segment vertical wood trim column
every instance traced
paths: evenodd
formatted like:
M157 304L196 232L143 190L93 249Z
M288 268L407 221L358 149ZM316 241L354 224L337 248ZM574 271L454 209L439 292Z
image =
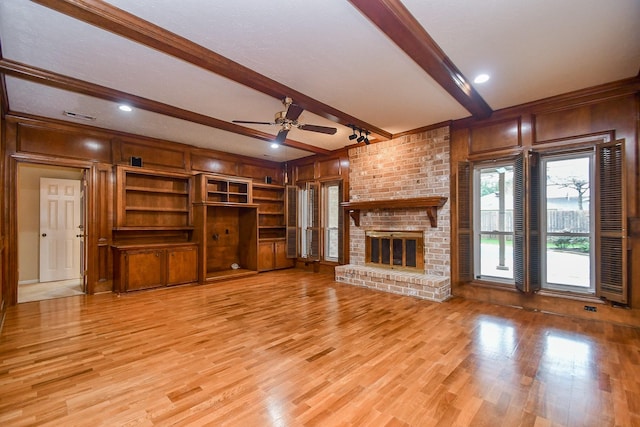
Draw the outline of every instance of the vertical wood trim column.
M113 285L112 256L111 252L113 215L113 176L111 164L96 164L91 167L90 179L88 183L88 201L87 206L88 212L87 249L87 294L112 291Z

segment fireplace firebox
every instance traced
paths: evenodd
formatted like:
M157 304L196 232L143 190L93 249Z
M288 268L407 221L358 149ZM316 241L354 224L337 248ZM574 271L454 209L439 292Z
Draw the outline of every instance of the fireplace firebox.
M365 234L366 238L365 243L366 254L365 263L368 265L392 269L396 269L420 272L424 272L423 232L419 231L367 231Z

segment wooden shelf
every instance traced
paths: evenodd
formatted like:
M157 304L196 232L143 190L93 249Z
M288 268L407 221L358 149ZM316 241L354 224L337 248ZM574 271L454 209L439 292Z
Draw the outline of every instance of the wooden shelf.
M192 228L192 209L191 190L192 176L184 174L118 165L116 169L116 195L115 230L122 230L175 230Z
M237 207L258 208L259 206L260 205L253 203L246 203L224 202L197 202L193 204L195 205L193 206L201 205L208 206L231 207Z
M360 210L391 209L426 209L430 222L431 227L437 227L437 209L443 206L447 201L448 197L424 197L422 198L396 199L384 200L345 202L340 203L341 207L348 211L349 215L353 219L356 226L360 226Z
M253 182L253 201L259 205L258 212L258 234L259 248L258 263L260 271L267 271L282 268L288 268L293 266L293 261L286 256L286 249L285 200L285 186L274 184L259 183Z
M238 204L243 204L247 205L252 203L251 184L251 180L246 178L211 174L199 174L196 178L196 194L195 201L198 203L215 203Z
M127 207L126 206L125 211L131 211L152 212L158 212L158 208L156 207ZM180 213L185 212L190 212L190 209L186 208L166 208L166 207L162 209L162 212L176 212Z
M223 280L228 280L228 279L244 277L257 274L259 271L253 270L239 268L241 269L233 269L208 273L206 279L203 281L208 282L213 282Z
M156 193L167 194L188 195L188 191L184 190L160 189L157 188L145 187L128 186L124 188L128 192L137 192Z
M120 227L114 227L113 230L116 231L161 231L165 230L170 231L189 231L195 228L192 226L129 226L131 227L125 226Z

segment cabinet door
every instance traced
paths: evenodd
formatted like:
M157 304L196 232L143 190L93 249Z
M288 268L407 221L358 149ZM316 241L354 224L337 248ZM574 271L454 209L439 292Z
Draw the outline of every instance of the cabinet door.
M195 282L198 280L197 260L197 247L186 247L184 248L173 248L167 250L167 284L170 285Z
M287 250L286 241L282 240L283 241L278 241L274 242L274 247L275 267L276 269L292 267L294 260L287 257Z
M258 246L258 271L268 271L274 269L274 257L273 242L260 242Z
M125 274L124 279L126 291L160 287L164 285L164 260L165 252L161 250L152 249L154 250L127 251L124 255L125 261Z

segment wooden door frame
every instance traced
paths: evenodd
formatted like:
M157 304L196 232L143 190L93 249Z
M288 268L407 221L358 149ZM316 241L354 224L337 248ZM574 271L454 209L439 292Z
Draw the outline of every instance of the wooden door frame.
M96 240L97 230L95 230L96 222L91 219L95 217L96 202L95 185L95 176L96 162L82 161L31 155L14 154L9 156L8 173L7 177L9 181L6 187L9 193L8 202L8 216L9 220L7 238L8 245L12 250L7 251L7 269L6 274L7 280L4 284L3 293L8 306L16 305L18 300L18 253L17 249L18 241L18 224L17 211L18 189L17 183L19 164L28 164L72 168L85 170L86 185L85 194L85 253L81 255L85 257L86 279L87 286L86 293L90 294L94 293L94 285L97 272L94 266L97 261L97 254L95 248L97 244Z

